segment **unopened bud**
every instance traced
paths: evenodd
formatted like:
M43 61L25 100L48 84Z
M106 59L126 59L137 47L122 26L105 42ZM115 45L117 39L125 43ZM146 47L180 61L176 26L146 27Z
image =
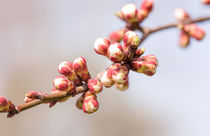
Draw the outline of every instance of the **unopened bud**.
M79 76L83 81L87 82L88 80L89 78L90 80L90 74L89 74L87 66L86 61L83 57L78 57L80 58L75 59L73 63L73 66L74 70Z
M128 75L129 71L127 67L122 65L117 66L115 69L112 70L112 77L113 81L114 81L119 84L125 83L128 79Z
M121 84L115 83L116 88L123 91L127 89L128 89L129 84L128 83L128 79L126 82Z
M184 48L188 46L190 42L190 36L186 33L183 31L181 31L180 36L179 42L180 46Z
M88 82L88 87L90 92L94 94L100 93L102 91L103 87L103 85L100 80L96 78L97 79L89 79Z
M74 84L65 77L63 76L59 76L55 78L53 82L53 86L58 90L63 91L69 91L73 92L74 90Z
M138 58L133 59L132 63L131 61L131 69L137 72L147 74L145 75L151 76L155 74L157 66L158 66L158 63L156 57L153 55L146 55L148 56L145 56Z
M102 55L107 56L107 50L110 44L110 41L106 38L99 38L95 41L94 46L94 48L95 52Z
M27 103L32 101L36 99L41 99L42 96L41 92L35 91L29 91L29 92L25 94L25 100L24 98L25 103Z
M70 81L74 82L76 85L80 85L81 83L81 81L77 75L74 71L72 63L68 61L65 61L61 62L58 66L58 72L63 75L67 77Z
M190 17L188 13L183 9L176 9L174 12L174 16L178 21L182 22L187 20L191 18Z
M77 99L76 104L76 105L78 109L82 109L83 108L84 98L84 94L82 95Z
M133 23L138 21L137 16L136 18L137 13L137 9L135 4L128 4L124 6L123 7L121 10L121 15L122 19L126 21L126 22Z
M114 83L114 81L112 79L112 69L109 68L107 69L98 75L98 77L103 85L108 88L109 87L111 87Z
M152 10L153 6L153 2L154 4L153 0L144 0L140 7L140 8L137 13L137 17L139 22L142 22L148 15Z
M8 112L10 108L10 107L12 104L10 101L5 98L1 96L0 97L0 112Z
M83 111L86 113L90 114L97 111L99 107L99 104L95 95L90 93L88 92L90 91L86 92L83 105Z
M183 30L184 31L189 34L189 35L193 37L197 40L202 40L203 39L205 35L205 31L197 26L196 24L190 24L188 25L184 25Z
M120 29L122 30L115 31L111 33L110 32L109 38L112 43L115 42L121 42L121 41L123 38L124 34L126 31L126 29Z
M137 50L134 55L134 58L137 58L141 56L145 53L145 49L143 48L141 48Z
M201 2L205 4L210 5L210 0L201 0Z
M137 47L139 45L140 41L140 39L138 35L133 31L128 31L124 34L123 41L123 48L125 52L129 47L129 46L133 45L131 46L136 46Z
M118 62L118 61L122 61L124 57L125 54L124 54L122 46L120 43L113 43L113 45L112 43L108 49L108 55L110 59L110 60Z

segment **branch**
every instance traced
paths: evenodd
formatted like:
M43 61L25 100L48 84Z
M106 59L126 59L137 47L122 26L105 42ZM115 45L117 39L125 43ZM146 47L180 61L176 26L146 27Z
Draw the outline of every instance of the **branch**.
M141 39L140 44L143 43L144 40L150 35L156 32L172 28L178 27L180 25L185 24L198 23L206 21L210 21L210 17L200 17L202 18L193 19L186 21L188 22L180 23L173 23L161 26L156 27L154 28L150 28L142 27L138 26L138 28L135 24L135 28L132 28L132 29L141 31L143 34L142 38Z
M76 91L75 93L71 93L67 92L64 91L60 93L50 94L46 94L41 97L43 98L37 99L32 101L21 105L15 106L13 104L13 106L12 110L8 113L8 117L10 117L14 116L14 115L26 110L30 108L34 107L43 103L46 103L52 101L57 101L62 99L66 97L72 96L72 97L83 92L86 92L88 88L86 84L83 84L83 85L76 87Z

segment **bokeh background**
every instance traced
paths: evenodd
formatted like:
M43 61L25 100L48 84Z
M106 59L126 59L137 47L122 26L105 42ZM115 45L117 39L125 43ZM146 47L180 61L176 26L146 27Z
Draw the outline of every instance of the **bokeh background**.
M205 29L207 33L205 38L201 43L193 40L189 48L185 49L180 48L178 44L178 30L172 29L156 33L150 37L143 43L142 47L146 48L146 54L154 54L158 57L159 63L157 74L152 77L148 77L144 75L132 72L130 74L130 88L125 92L120 92L114 88L106 89L98 96L100 104L100 109L95 113L91 115L84 114L75 107L76 97L64 103L58 104L50 110L47 105L42 105L26 111L10 119L6 119L3 113L0 117L0 136L7 136L84 136L155 136L210 136L210 67L209 61L210 55L210 23L202 23L198 25ZM81 56L86 57L90 73L94 76L112 63L104 57L97 55L93 50L93 43L97 37L105 37L112 31L116 30L124 26L124 23L114 16L113 12L121 9L124 4L133 3L140 5L141 0L49 0L0 0L0 66L0 94L8 98L17 104L23 103L25 93L30 90L48 91L52 89L52 80L58 75L57 66L61 61L66 60L73 61L74 58ZM155 0L155 6L153 11L142 25L152 27L176 21L173 17L173 11L177 8L184 8L194 17L205 16L210 15L210 8L201 4L199 0Z

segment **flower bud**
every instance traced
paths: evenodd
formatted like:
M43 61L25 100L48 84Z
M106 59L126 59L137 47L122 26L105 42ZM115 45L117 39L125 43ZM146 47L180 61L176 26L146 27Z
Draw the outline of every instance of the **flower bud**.
M139 45L140 41L140 39L138 35L133 31L128 31L124 34L123 41L123 50L126 51L129 47L129 46L133 45L131 46L136 46L137 47Z
M132 60L131 65L131 69L137 72L147 74L145 75L151 76L155 74L157 66L158 66L158 63L156 57L153 55L146 55L148 56L144 56L140 58L136 58Z
M123 7L121 10L121 15L122 19L129 23L133 23L138 21L137 16L136 18L137 10L136 5L134 4L128 4L124 6Z
M90 114L97 111L99 107L99 104L95 95L90 93L88 92L90 91L86 92L83 104L83 111L86 113Z
M117 84L121 84L125 83L128 79L128 75L129 71L127 67L122 65L117 66L115 69L112 70L112 80L116 82Z
M58 66L58 72L63 75L67 77L70 81L74 82L76 85L80 85L81 83L81 81L77 75L74 71L72 63L68 61L65 61L61 62Z
M110 32L109 38L112 43L115 42L121 42L121 41L123 38L124 34L126 31L126 29L120 29L122 30L115 31L111 33Z
M107 50L110 44L110 41L108 39L104 38L99 38L95 41L94 46L94 48L95 52L102 55L107 56Z
M184 48L188 46L190 42L190 36L186 33L183 31L181 31L180 36L179 42L180 46Z
M140 8L137 12L137 17L139 22L142 22L148 15L148 11L141 9Z
M76 105L78 109L82 109L83 107L84 98L84 94L82 95L77 99L76 104Z
M193 37L197 40L202 40L203 39L205 35L205 31L197 26L196 24L187 24L189 25L184 25L183 30L184 31L189 34L189 35Z
M87 82L89 78L90 79L91 78L89 73L88 70L87 66L86 61L83 57L78 57L80 58L75 59L73 63L73 66L74 70L79 76L83 81Z
M25 103L31 102L32 101L36 99L40 99L42 96L41 92L35 91L29 91L29 92L25 94L25 100L24 98Z
M53 85L57 90L64 91L69 91L74 92L75 88L74 89L74 84L67 79L66 77L62 76L58 76L54 79L53 84Z
M113 43L113 45L112 43L108 49L108 55L110 59L110 60L118 62L116 61L122 61L124 57L125 54L124 54L122 46L120 43Z
M210 0L201 0L201 2L205 4L210 5Z
M153 0L144 0L141 5L140 8L141 9L147 11L148 14L152 11L153 7L153 2L154 4Z
M174 16L178 21L182 22L186 20L190 19L190 17L188 13L183 9L176 9L174 12Z
M127 89L128 89L128 79L125 83L121 84L115 83L116 88L123 91Z
M99 78L101 82L106 88L107 86L107 88L112 86L114 83L114 81L112 79L112 70L109 68L107 68L107 69L98 75L98 80Z
M143 48L141 48L137 50L134 55L134 58L137 58L143 55L145 51L145 49Z
M103 87L103 86L100 80L98 79L89 79L88 82L88 87L90 92L94 94L100 93L102 91Z
M8 112L10 108L10 106L13 104L5 98L1 96L0 97L0 112Z

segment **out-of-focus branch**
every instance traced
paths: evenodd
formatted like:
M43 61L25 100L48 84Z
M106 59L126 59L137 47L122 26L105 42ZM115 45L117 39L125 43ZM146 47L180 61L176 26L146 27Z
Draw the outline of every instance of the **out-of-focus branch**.
M137 28L136 24L134 29L133 27L130 29L137 30L138 30L142 32L143 34L142 38L141 39L140 44L150 35L156 32L157 32L171 28L178 27L179 25L183 25L180 23L172 23L170 24L164 25L153 28L140 27L138 26ZM200 17L202 18L192 19L187 21L183 23L184 24L198 23L206 21L210 21L210 17Z

